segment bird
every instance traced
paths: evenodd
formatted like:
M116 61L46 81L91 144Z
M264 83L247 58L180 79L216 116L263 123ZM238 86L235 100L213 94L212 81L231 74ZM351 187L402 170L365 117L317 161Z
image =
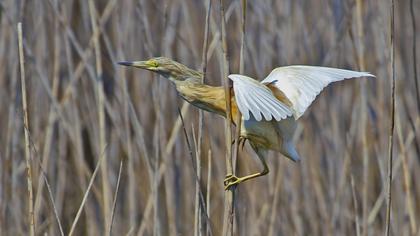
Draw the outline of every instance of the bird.
M269 168L265 160L269 150L278 152L296 163L301 160L293 142L293 138L297 125L297 121L304 113L322 90L331 83L347 79L365 77L376 77L368 72L363 72L327 67L303 65L291 65L274 68L261 82L245 75L231 74L227 77L232 81L231 92L231 114L234 125L236 125L234 117L240 112L242 119L239 141L248 142L257 155L263 167L263 171L241 177L228 173L223 182L226 190L248 180L269 174ZM174 84L180 97L194 106L209 112L227 117L224 86L212 86L202 83L202 73L166 57L156 57L145 61L122 61L117 64L148 70L157 73Z

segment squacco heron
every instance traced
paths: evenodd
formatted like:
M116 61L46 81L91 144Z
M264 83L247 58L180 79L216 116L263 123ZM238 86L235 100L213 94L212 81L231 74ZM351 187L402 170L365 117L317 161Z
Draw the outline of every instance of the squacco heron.
M248 140L251 146L256 153L263 166L263 171L242 177L229 174L225 177L224 184L226 189L247 180L268 174L269 170L265 160L269 149L278 152L294 161L300 161L299 155L292 140L296 127L296 120L300 118L324 87L333 82L360 77L375 77L367 72L360 72L348 70L324 67L296 65L276 68L261 82L243 75L233 74L228 76L233 82L233 88L231 102L231 111L232 117L236 117L239 109L242 115L240 138L243 141ZM144 61L118 62L122 65L135 67L155 72L174 83L179 94L184 100L201 109L221 115L226 117L225 95L223 87L217 87L206 85L201 83L202 74L179 63L164 57L158 57Z

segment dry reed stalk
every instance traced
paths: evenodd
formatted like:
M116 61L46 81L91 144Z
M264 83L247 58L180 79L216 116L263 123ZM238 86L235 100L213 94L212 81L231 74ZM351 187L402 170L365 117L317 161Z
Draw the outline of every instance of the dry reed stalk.
M399 115L397 117L397 131L398 141L401 152L400 156L401 156L402 163L404 187L404 191L406 194L406 206L409 217L410 225L410 229L411 235L416 235L417 227L415 211L415 205L412 198L412 187L407 158L407 149L405 148L402 131L401 123L401 119ZM397 114L401 114L398 111Z
M192 133L194 145L196 148L195 162L195 166L197 174L197 180L195 186L195 211L194 230L194 234L195 236L202 235L202 230L201 219L200 213L201 215L200 198L200 191L201 171L201 158L197 155L198 153L197 147L200 145L197 142L197 140L194 129L194 127L192 124Z
M203 112L200 108L199 112L198 125L198 143L196 146L196 164L198 179L199 179L196 183L196 214L195 229L196 229L195 233L202 235L203 233L202 231L198 232L197 230L202 228L201 216L202 214L199 201L200 188L201 168L200 163L201 165L201 158L203 138ZM209 28L209 22L211 10L211 0L208 0L207 7L205 22L204 38L203 42L202 53L202 62L201 67L203 75L201 81L203 84L205 81L207 69L208 42Z
M391 75L391 101L390 113L391 119L389 129L388 152L388 168L387 197L386 222L386 226L385 235L390 236L391 218L391 213L392 193L391 189L392 183L392 176L393 154L393 138L395 122L395 62L395 57L394 50L395 52L394 43L394 0L391 0L390 18L390 53Z
M75 150L74 160L75 166L76 176L78 179L79 184L79 188L83 191L89 187L87 179L89 179L90 172L88 169L86 161L87 154L85 154L83 144L83 134L82 127L83 123L81 115L77 105L78 101L76 96L72 96L67 108L70 113L69 120L72 120L72 128L67 127L67 125L63 125L63 129L67 131L68 133L69 140L66 140L73 145L72 146ZM71 41L69 37L64 37L64 41L66 52L66 57L69 75L70 79L74 74L73 57L71 46ZM95 217L95 213L93 208L88 207L83 207L87 218ZM89 227L88 230L89 234L94 234L98 232L97 229L95 232L95 227ZM64 159L69 154L64 153L60 156ZM67 152L67 149L61 150L60 148L60 152ZM73 224L74 219L69 219L71 223L68 224ZM71 89L75 89L73 85ZM60 122L61 125L64 122ZM89 176L86 179L85 176ZM54 105L54 99L53 102Z
M377 218L379 213L382 208L382 206L387 199L387 186L385 186L382 190L374 204L369 214L368 219L368 224L373 224L376 219ZM392 181L395 181L395 179L402 164L402 159L397 159L395 163L393 164L392 175ZM406 148L411 145L411 144L414 139L414 134L415 133L411 132L407 135L407 138L404 145L405 147Z
M81 78L82 74L86 68L87 63L86 65L85 61L92 55L92 47L94 47L94 42L96 35L92 34L89 40L88 46L81 54L82 60L78 63L74 72L74 76L71 77L72 79L70 83L65 87L63 98L66 99L74 92L72 88L77 81ZM98 37L104 32L101 30L109 19L115 7L118 0L110 0L105 7L102 14L99 18L99 24ZM70 27L69 27L67 22L64 17L60 15L57 6L50 0L47 2L49 2L53 9L54 13L59 21L63 26L67 35L68 35L70 39L75 39L74 33Z
M267 236L274 236L275 234L275 224L278 212L276 207L277 207L280 198L281 190L281 183L283 179L283 173L279 171L276 176L273 200L271 206L271 213L269 221L268 232Z
M80 217L85 204L88 197L94 181L102 161L105 157L104 155L106 147L105 147L96 165L94 172L93 172L89 182L88 187L85 192L83 198L76 215L73 221L68 235L70 236L73 235L75 228Z
M25 66L24 68L25 61L23 49L22 23L20 21L17 26L18 36L19 57L20 69L21 86L22 96L22 103L24 123L25 147L26 170L27 174L27 180L28 202L28 215L30 235L33 236L35 235L35 229L34 206L34 196L33 192L31 158L30 148L29 133L28 109L27 100L26 86L25 77Z
M97 84L98 78L97 74L94 67L90 65L87 57L83 53L82 47L74 33L67 25L66 21L65 21L63 16L59 14L56 8L54 12L59 20L65 28L65 32L72 45L73 45L75 50L80 57L83 64L89 76L93 83ZM44 76L39 72L39 68L37 66L37 70L42 80L43 84L47 89L48 94L54 102L54 98L51 94L51 92ZM105 96L102 96L103 98L104 107L110 116L113 114L109 111L111 106ZM100 31L96 28L96 34L91 37L99 38ZM113 6L110 1L108 6L112 9ZM58 108L56 109L60 110L58 104L52 103ZM94 48L96 43L93 43Z
M128 90L127 79L125 75L125 70L120 70L121 74L124 100L123 99L124 111L124 126L126 134L127 154L128 183L128 197L129 213L129 217L130 227L134 228L137 224L136 219L136 215L135 210L139 208L137 207L136 192L136 180L134 168L133 153L132 141L130 123L130 109L129 102L130 96L129 98Z
M416 89L417 107L417 112L420 113L420 93L419 82L417 72L417 36L416 21L414 11L414 0L410 0L410 16L412 24L412 30L413 36L412 47L413 69L415 85Z
M349 174L349 170L351 167L352 158L351 155L351 146L352 148L354 142L356 141L354 137L355 137L357 127L357 123L356 119L354 119L356 114L357 114L356 110L356 106L352 111L352 121L350 125L349 130L346 134L346 143L344 159L342 167L342 173L339 179L335 197L334 198L333 214L332 225L335 226L337 221L339 217L341 207L339 206L341 205L339 199L341 199L343 194L345 193L344 188L346 183L347 175Z
M358 213L359 209L356 194L355 187L354 178L352 173L350 173L350 177L351 187L352 196L354 208L355 223L356 227L356 235L358 236L362 235L360 233L360 225Z
M66 152L63 150L67 150L67 144L69 143L67 138L63 137L65 135L60 135L59 143L58 144L59 150L57 155L58 159L57 164L57 168L62 170L57 174L56 183L53 182L52 184L55 184L55 190L56 188L54 201L56 205L56 210L57 220L59 220L59 213L63 213L64 212L63 207L64 209L64 201L66 194L65 189L64 191L66 184L66 177L67 171L65 171L65 166L66 162L64 161L65 159ZM61 236L65 235L60 221L58 221L60 229ZM55 231L51 228L50 233L50 235L54 235ZM62 127L57 131L61 133L64 132L63 128ZM64 220L64 217L61 218Z
M211 194L212 173L212 156L211 149L209 149L208 154L208 168L207 183L206 202L206 209L209 219L211 216L211 210L210 206ZM206 231L206 235L209 236L210 234L210 225L207 225Z
M54 22L54 35L53 58L52 93L54 97L58 98L59 86L59 73L61 60L60 59L60 52L61 46L59 38L59 24L56 22ZM41 165L44 170L48 171L48 167L51 151L51 147L54 129L54 125L57 120L57 115L55 110L52 106L49 111L48 120L48 125L46 130L45 139L42 156ZM41 214L40 210L42 199L42 194L44 186L44 182L42 180L42 175L40 175L38 181L37 194L35 200L35 209L34 211L36 215L35 219L39 220ZM35 222L37 226L40 222ZM57 4L57 1L54 3Z
M221 29L221 42L222 58L221 62L222 66L222 80L225 92L226 109L225 130L226 160L226 174L233 174L232 157L232 149L231 142L232 144L231 127L232 120L231 113L231 96L230 92L228 74L229 76L229 62L227 48L226 23L224 6L223 5L224 0L220 0L219 5L220 3ZM234 198L235 187L225 190L225 203L223 227L223 235L233 235L234 231L234 207L235 203Z
M121 158L120 163L118 174L116 187L114 195L114 198L111 211L111 217L110 222L109 229L107 233L107 235L111 235L112 233L112 229L114 218L115 211L117 203L117 199L120 185L121 175L123 167L124 161L124 159L122 159Z
M363 150L362 148L363 158L363 174L362 197L362 225L363 231L362 235L365 236L368 234L368 225L367 221L368 211L369 174L369 151L367 141L367 109L366 86L366 80L360 80L360 121L360 130L362 134L362 142ZM362 71L366 71L364 50L364 35L363 4L363 0L356 0L356 13L357 31L358 45L357 56L359 68ZM358 214L357 210L354 214Z
M95 50L96 72L96 80L97 104L99 124L99 150L105 150L103 154L105 160L101 168L102 191L103 205L104 228L104 232L109 232L107 231L111 228L110 223L111 212L110 205L111 201L109 195L110 195L108 174L107 155L105 147L106 145L106 137L105 114L105 95L103 83L103 76L102 59L98 26L97 23L96 9L95 4L93 0L89 0L89 9L92 29L94 50Z
M168 160L171 167L169 171L164 177L164 182L166 206L165 208L166 212L167 225L168 233L174 233L179 231L178 229L179 227L177 219L177 196L176 194L177 190L174 183L176 183L176 170L177 172L176 161L171 154L168 156L163 156L162 160ZM174 6L173 1L165 0L163 4L163 21L161 25L164 30L161 37L162 37L161 48L163 48L159 54L167 56L172 56L171 51L171 47L174 43L176 31L171 28L171 24L172 20L170 14L171 10ZM164 98L162 106L163 106L163 112L166 112L169 107L171 107L169 102L164 101L168 98ZM166 87L168 83L163 82L158 90L163 91ZM164 130L168 129L165 126L167 120L163 120L163 124ZM187 13L185 17L190 17ZM161 133L166 133L165 130Z
M164 156L169 156L173 149L178 132L182 125L182 121L181 117L185 117L189 114L187 112L189 107L189 103L185 102L184 103L181 109L180 114L174 124L170 133L169 140L165 147L164 152ZM148 219L151 213L152 208L153 204L152 199L152 194L149 194L144 212L144 219ZM158 170L159 175L157 180L159 184L166 172L167 166L167 161L166 163L167 157L160 164ZM147 224L147 220L143 220L136 235L144 235ZM135 126L137 131L143 133L143 129L140 128L140 124L138 123L138 119L136 118ZM133 116L137 116L136 115L133 107L130 101ZM147 150L143 142L142 150ZM149 161L148 157L146 161Z
M242 5L241 30L241 42L240 51L239 74L244 74L244 58L245 44L246 20L247 0L243 0L241 1ZM235 139L234 137L235 142L233 156L233 168L234 174L236 169L238 156L239 146L239 140L241 132L241 128L242 116L239 110L238 113L236 117L235 118L236 127L235 132Z
M199 198L199 204L202 212L204 216L209 229L210 229L210 235L212 235L211 224L211 223L206 210L205 201L203 193L202 193L200 185L199 186L200 180L198 174L198 170L194 164L194 153L192 149L185 126L184 120L181 112L178 108L178 112L181 117L181 120L183 129L183 133L186 140L190 158L192 164L194 176L195 181L198 186ZM195 136L193 135L193 140L195 145L197 144ZM193 134L194 134L194 130L193 129Z
M241 3L241 17L241 37L239 65L239 74L244 74L244 63L245 45L246 23L247 2L246 0L242 0ZM236 126L235 130L234 139L235 141L233 149L232 164L232 174L236 174L237 162L238 161L239 145L241 132L242 122L242 116L240 111L238 109L237 114L237 116L231 118L235 119ZM232 226L232 231L234 231L233 224ZM238 229L238 233L241 234L241 233ZM229 101L231 101L230 98ZM233 211L235 211L234 208ZM234 218L234 216L231 217Z
M154 209L153 207L154 212L153 223L153 235L155 236L166 235L162 232L164 227L163 220L160 213L164 210L164 206L161 206L161 198L163 197L159 190L160 184L158 180L158 169L161 157L160 145L161 141L160 140L161 126L159 117L161 117L160 113L161 111L161 107L158 100L154 100L153 104L154 109L157 120L154 127L153 148L155 149L154 154L153 172L152 187L153 201ZM156 88L152 89L156 91Z
M64 115L60 108L59 104L50 87L49 86L47 77L43 71L43 68L40 67L39 63L35 63L35 71L41 80L42 84L44 87L46 91L49 98L51 99L53 107L55 108L57 113L59 116L61 122L63 122L63 126L65 127L67 131L72 131L71 127L66 120ZM25 39L21 39L23 40L23 45L24 53L25 53L31 58L33 58L34 53L29 46ZM11 21L12 20L8 18L8 20L10 20Z
M54 200L51 188L48 180L47 175L42 165L44 163L41 163L39 159L36 159L40 170L40 175L45 182L45 184L47 188L48 194L50 199L54 214L54 216L57 222L60 232L61 235L64 236L64 233L61 222L59 218L57 208L55 202L54 204ZM30 135L29 131L28 130L29 137L29 141L30 145L33 149L34 155L35 157L38 156L38 152L34 143Z
M4 153L1 159L2 161L3 172L2 177L4 182L2 182L3 190L3 195L2 208L0 223L0 234L11 234L7 231L11 230L6 226L14 225L13 218L6 217L7 215L7 205L11 205L12 199L13 189L13 185L12 176L14 176L13 165L13 148L16 138L16 136L20 134L20 132L15 132L16 128L17 118L15 110L18 105L16 101L11 101L8 105L8 114L7 118L8 122L7 127L5 144L6 142ZM11 97L15 97L18 92L18 89L12 89L17 87L18 79L18 65L14 65L11 77L10 85L9 89L11 90L10 95ZM3 28L4 35L8 34L13 35L15 41L16 34L8 33L13 29L7 29ZM13 51L15 52L15 46Z

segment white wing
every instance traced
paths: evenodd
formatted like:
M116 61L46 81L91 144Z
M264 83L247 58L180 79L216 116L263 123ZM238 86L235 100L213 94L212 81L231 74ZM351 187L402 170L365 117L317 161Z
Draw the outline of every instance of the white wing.
M293 109L295 119L298 119L315 99L316 97L329 83L346 79L365 76L368 77L376 77L368 72L360 72L348 70L324 67L310 66L287 66L285 67L280 67L273 70L261 83L272 83L286 95L293 105L292 109Z
M233 74L228 76L233 82L233 86L235 94L236 103L245 120L250 120L250 111L254 117L257 121L261 121L264 115L264 119L270 121L274 117L278 121L279 121L293 115L291 109L281 102L272 94L271 90L264 85L257 81L249 77L241 75Z

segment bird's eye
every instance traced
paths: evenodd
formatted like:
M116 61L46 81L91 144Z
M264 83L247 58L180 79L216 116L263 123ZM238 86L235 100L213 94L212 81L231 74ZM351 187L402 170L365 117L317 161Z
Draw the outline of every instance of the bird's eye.
M152 67L150 68L155 68L159 66L158 62L157 62L153 60L150 60L146 62L147 66Z
M150 65L153 67L158 67L159 66L157 62L155 61L151 61Z

